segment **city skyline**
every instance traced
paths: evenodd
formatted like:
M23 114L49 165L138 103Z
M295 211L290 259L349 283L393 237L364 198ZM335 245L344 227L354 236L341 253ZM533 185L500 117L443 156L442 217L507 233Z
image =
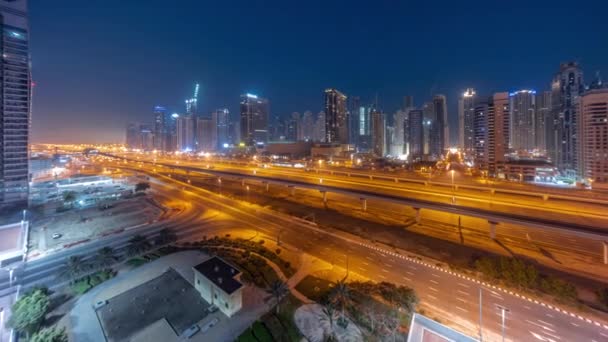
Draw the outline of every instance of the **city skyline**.
M217 108L226 108L233 114L238 113L239 94L250 92L268 98L272 103L271 116L287 117L291 112L309 110L315 113L322 109L322 90L331 86L370 104L377 94L381 108L390 115L400 107L404 95L413 95L418 107L437 93L447 96L450 133L450 144L456 142L458 96L468 88L473 87L483 96L497 92L523 89L548 90L557 65L570 60L578 61L587 74L608 70L602 46L597 45L606 34L606 28L591 19L584 28L551 27L551 35L540 43L537 36L548 33L547 18L565 20L569 14L566 8L554 4L550 7L532 9L519 16L520 27L508 32L489 25L482 31L470 33L481 41L492 35L502 35L502 42L489 42L465 49L456 49L451 40L463 36L477 25L489 24L495 20L508 18L514 12L497 13L491 3L480 9L473 4L462 7L446 5L434 10L433 20L444 20L451 30L425 27L422 32L409 28L421 24L418 15L432 10L424 5L413 5L405 11L404 5L377 4L355 5L345 8L331 4L324 12L319 10L321 4L312 3L296 8L286 5L266 8L258 15L274 23L261 25L242 43L239 34L250 20L226 7L215 8L213 13L204 13L205 4L184 3L180 8L154 2L142 9L144 15L138 16L138 33L125 29L134 5L122 4L125 13L116 16L103 35L94 33L101 29L103 17L117 12L118 4L110 1L100 8L95 4L74 4L58 13L46 4L34 4L31 9L34 24L32 28L32 56L45 56L33 60L33 79L37 85L33 101L33 142L58 142L81 141L94 142L123 141L125 124L129 121L145 121L154 105L180 108L195 83L200 83L199 113L209 114ZM514 71L511 66L513 54L496 54L491 51L517 43L522 47L534 47L539 53L528 56ZM349 58L336 57L337 52L347 46L355 47L361 45L383 52L381 63L369 58L370 52L348 54ZM160 28L152 18L162 11L178 15L185 23L190 15L201 17L187 27L170 19ZM299 27L288 23L317 15L322 19L336 14L340 28L323 22ZM78 24L83 30L71 33L70 53L66 56L59 32L67 32L67 24ZM126 69L118 60L118 55L129 61L146 54L146 61L136 68ZM325 48L332 40L321 33L333 28L343 34L332 49ZM225 14L244 21L235 25L219 26L218 20ZM231 55L233 45L239 41L249 52L246 57ZM557 47L556 35L570 43L567 53ZM579 11L591 18L600 9L591 6ZM56 13L71 20L65 21L48 18L45 13ZM453 22L459 13L477 22ZM435 47L431 37L443 38L445 47ZM186 47L193 50L193 57L181 54ZM82 12L90 14L85 22L76 15ZM409 45L417 47L418 53L411 53ZM394 23L401 21L411 24L402 27ZM86 47L92 40L97 43L94 48ZM165 46L156 57L157 46ZM98 53L109 58L94 58ZM412 42L402 47L404 39ZM192 6L193 14L184 10ZM94 64L81 62L95 59ZM153 41L144 36L158 37ZM324 52L324 58L315 57ZM64 134L69 126L72 132Z

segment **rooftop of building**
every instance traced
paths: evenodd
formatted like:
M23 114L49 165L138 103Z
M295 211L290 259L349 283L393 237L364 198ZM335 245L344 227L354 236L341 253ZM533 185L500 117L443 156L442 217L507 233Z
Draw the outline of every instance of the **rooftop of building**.
M230 295L243 286L243 284L234 278L241 273L238 269L229 264L219 257L215 256L195 266L194 269L196 270L212 282L226 293Z

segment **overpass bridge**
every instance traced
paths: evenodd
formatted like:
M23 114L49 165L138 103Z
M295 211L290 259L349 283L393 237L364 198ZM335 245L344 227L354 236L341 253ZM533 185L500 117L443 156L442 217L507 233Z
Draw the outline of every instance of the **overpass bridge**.
M532 228L559 230L571 234L585 238L601 241L603 246L603 263L608 265L608 227L600 227L570 222L565 222L549 217L539 217L514 213L498 212L486 209L431 201L420 199L413 199L385 193L378 193L370 190L360 189L349 189L337 186L319 183L315 184L297 180L288 180L253 174L245 174L237 172L190 166L160 163L132 159L105 153L99 153L109 157L135 162L161 166L171 169L178 169L190 172L215 176L219 178L229 178L241 181L244 187L246 180L258 182L265 185L267 191L271 184L289 188L293 192L297 188L319 191L322 196L322 201L326 205L328 193L333 193L360 198L362 211L367 209L367 200L372 199L390 202L413 208L416 213L416 222L419 223L421 219L421 209L430 210L465 216L473 217L487 221L489 226L490 237L495 240L496 226L502 223L512 224Z

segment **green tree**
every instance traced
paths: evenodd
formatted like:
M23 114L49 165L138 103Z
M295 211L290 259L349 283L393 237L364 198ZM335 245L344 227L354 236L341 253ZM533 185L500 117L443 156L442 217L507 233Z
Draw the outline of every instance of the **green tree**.
M144 192L148 189L150 188L150 184L147 182L140 182L136 184L135 189L136 192Z
M73 207L73 203L75 202L77 197L75 192L73 191L67 191L62 194L64 203L66 203L70 205L70 207Z
M265 299L268 301L274 299L275 303L276 313L277 315L280 311L280 304L283 299L289 292L289 288L287 284L283 281L279 280L275 280L274 282L269 285L271 286L265 290L270 295Z
M89 265L84 261L83 257L78 255L73 255L75 256L70 256L64 264L59 273L59 278L68 280L72 283L81 278L89 269Z
M28 340L30 336L39 329L40 325L43 321L45 316L48 312L50 307L50 300L48 294L39 289L25 295L18 299L16 303L12 305L12 313L7 323L8 326L21 333L25 333Z
M500 279L500 266L495 259L487 257L482 257L475 261L475 266L477 270L485 275L486 277L494 279Z
M49 328L43 329L32 336L32 338L28 341L33 342L68 342L67 332L66 334L65 328L59 329L56 327Z
M176 241L177 240L177 236L174 232L174 231L168 228L163 228L159 233L155 240L155 244L159 246L171 243Z
M134 256L134 255L138 255L143 253L151 248L151 245L147 238L141 235L134 235L129 241L129 243L127 247L128 254Z
M104 269L109 268L117 262L118 258L113 248L109 247L103 247L97 251L94 262L96 267L100 269Z

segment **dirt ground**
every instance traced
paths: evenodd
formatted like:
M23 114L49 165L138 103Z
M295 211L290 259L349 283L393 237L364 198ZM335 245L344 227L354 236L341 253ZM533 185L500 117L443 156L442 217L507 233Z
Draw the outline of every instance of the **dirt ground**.
M33 214L32 226L30 236L30 247L42 251L59 248L66 245L75 244L91 238L119 232L126 228L148 223L158 218L166 210L154 200L151 195L147 195L111 202L112 208L101 210L96 207L81 209L74 208L67 211L48 215L39 215ZM60 234L60 238L53 238L53 234Z

